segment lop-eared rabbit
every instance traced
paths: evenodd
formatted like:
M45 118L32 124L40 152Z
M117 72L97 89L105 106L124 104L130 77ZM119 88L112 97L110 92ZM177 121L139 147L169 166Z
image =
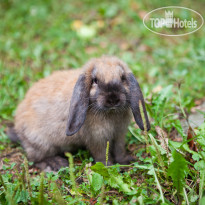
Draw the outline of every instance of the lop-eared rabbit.
M108 165L112 165L113 163L128 164L134 159L126 153L125 144L125 137L133 112L134 118L140 129L144 130L143 120L140 114L139 101L141 101L146 121L147 130L149 130L150 126L142 93L138 83L131 71L126 64L116 57L104 56L92 59L84 65L82 69L58 71L34 84L27 93L24 100L20 104L17 109L15 119L15 126L9 130L8 134L13 141L20 141L26 153L29 160L34 162L36 166L44 170L57 170L64 166L68 165L67 159L60 156L65 152L73 152L81 148L85 148L89 150L95 161L106 163L106 149L107 141L109 141L109 156Z

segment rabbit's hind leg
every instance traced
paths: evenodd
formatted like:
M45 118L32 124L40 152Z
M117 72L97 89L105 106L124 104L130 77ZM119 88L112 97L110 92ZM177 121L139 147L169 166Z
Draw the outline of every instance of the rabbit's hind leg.
M24 140L22 142L23 147L29 160L30 161L34 162L34 166L41 169L42 170L47 172L54 171L58 171L61 167L65 167L68 166L68 160L60 155L61 152L59 151L57 147L53 146L45 146L45 144L43 145L32 142L32 143L27 139L29 138L24 138Z

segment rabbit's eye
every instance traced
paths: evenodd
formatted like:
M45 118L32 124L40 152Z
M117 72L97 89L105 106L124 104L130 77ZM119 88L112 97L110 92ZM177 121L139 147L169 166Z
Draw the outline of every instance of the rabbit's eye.
M123 82L127 80L126 79L125 75L123 75L122 74L121 79Z
M92 84L98 84L98 82L97 78L93 78L95 79L92 79Z

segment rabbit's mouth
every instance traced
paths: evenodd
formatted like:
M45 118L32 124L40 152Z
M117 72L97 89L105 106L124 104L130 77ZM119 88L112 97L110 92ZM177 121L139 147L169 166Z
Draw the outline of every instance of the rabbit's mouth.
M99 112L108 113L118 113L127 111L129 108L129 106L128 105L120 104L122 105L117 105L116 107L116 105L111 107L103 106L96 106L94 110Z
M121 106L106 108L102 109L103 111L103 113L118 114L126 112L129 110L129 106L125 105L127 106Z
M95 102L96 103L92 103L89 105L89 109L92 113L93 112L97 114L104 113L118 113L127 111L129 109L129 105L123 103L121 104L108 107L104 105L101 104L100 106L99 104Z
M111 108L108 109L110 110L117 110L119 108L115 107L111 107Z

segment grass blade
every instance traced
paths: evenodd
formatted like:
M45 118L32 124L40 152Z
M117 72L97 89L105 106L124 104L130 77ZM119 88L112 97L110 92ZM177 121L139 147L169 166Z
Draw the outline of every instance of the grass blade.
M205 170L201 170L200 172L200 176L199 191L199 200L202 198L204 189L205 174Z
M75 181L74 170L73 172L74 168L73 157L71 153L66 153L66 155L69 159L69 163L70 177L72 184L72 188L75 194L77 194L77 187Z
M187 205L189 205L189 202L188 197L186 191L186 189L184 187L183 190L185 198Z
M44 174L42 171L40 179L39 194L38 199L39 205L44 205Z
M152 167L154 175L156 183L157 183L157 188L159 189L162 202L165 203L163 192L160 184L157 176L153 165L153 169Z

